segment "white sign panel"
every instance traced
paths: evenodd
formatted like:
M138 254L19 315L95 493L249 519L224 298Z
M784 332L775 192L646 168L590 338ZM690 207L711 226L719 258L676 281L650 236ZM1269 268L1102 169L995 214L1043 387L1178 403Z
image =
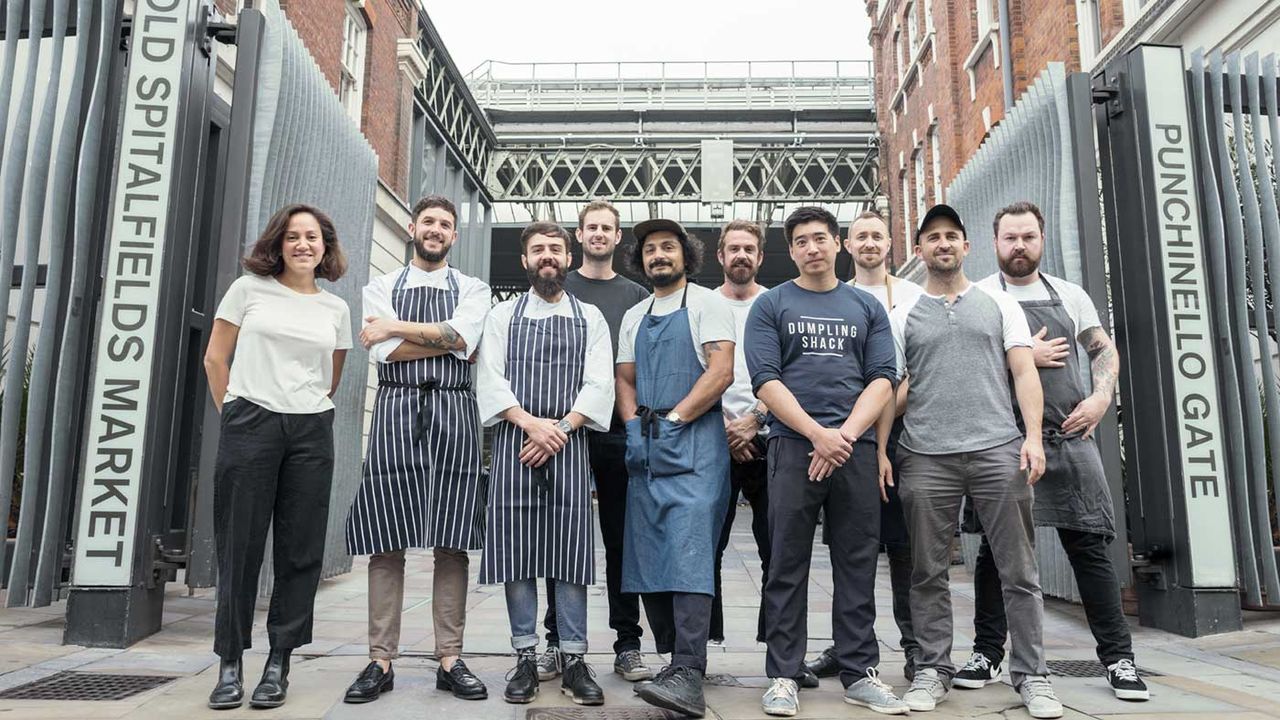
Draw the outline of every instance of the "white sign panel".
M734 178L733 151L734 145L732 140L701 140L701 203L729 203L734 201Z
M1171 489L1184 495L1192 577L1194 587L1234 587L1236 582L1222 426L1210 312L1211 308L1206 276L1190 122L1181 49L1152 47L1143 50L1156 210L1160 237L1175 404L1179 424L1178 443L1183 487Z
M78 586L124 586L130 584L138 510L138 490L142 472L159 291L175 155L175 140L190 0L138 0L135 7L118 163L91 400L90 434L82 479L73 581Z

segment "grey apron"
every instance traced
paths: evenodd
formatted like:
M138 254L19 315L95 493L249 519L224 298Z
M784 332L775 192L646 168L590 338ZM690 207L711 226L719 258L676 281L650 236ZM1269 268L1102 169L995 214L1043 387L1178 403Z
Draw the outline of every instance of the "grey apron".
M1046 472L1034 487L1033 519L1037 525L1101 534L1111 537L1115 536L1113 506L1099 450L1094 439L1083 439L1079 433L1069 435L1062 432L1062 424L1079 402L1088 395L1081 379L1074 324L1058 293L1042 274L1041 279L1050 296L1049 300L1019 301L1034 334L1041 327L1047 327L1047 338L1067 337L1072 348L1061 368L1038 368L1044 397L1042 437L1046 461ZM1016 401L1014 405L1020 428L1022 420ZM1001 286L1006 288L1004 277L1000 275Z
M594 584L594 542L590 491L592 479L588 457L588 437L585 428L570 434L566 446L540 468L530 468L518 460L526 435L516 426L504 420L495 427L487 517L488 536L483 553L479 581L486 585L542 577L583 585ZM530 296L526 293L517 302L509 325L505 375L521 408L539 418L562 418L571 411L582 386L587 345L587 325L580 302L567 293L574 317L553 316L537 319L523 317Z

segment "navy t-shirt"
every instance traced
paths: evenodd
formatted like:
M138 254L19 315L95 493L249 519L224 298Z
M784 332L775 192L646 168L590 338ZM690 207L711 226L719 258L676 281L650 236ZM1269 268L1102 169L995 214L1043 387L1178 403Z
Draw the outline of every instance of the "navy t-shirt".
M803 408L816 422L827 428L838 428L848 417L863 389L878 377L896 384L898 376L892 330L887 314L874 295L843 283L826 292L812 292L790 281L760 295L748 315L744 339L746 360L754 392L771 380L781 380ZM769 420L770 435L803 437L771 414ZM874 437L874 425L862 437Z

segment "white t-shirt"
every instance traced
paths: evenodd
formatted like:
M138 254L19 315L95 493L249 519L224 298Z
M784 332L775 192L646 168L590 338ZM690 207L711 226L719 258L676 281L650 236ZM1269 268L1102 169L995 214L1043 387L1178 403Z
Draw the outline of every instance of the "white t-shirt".
M893 308L901 304L914 302L917 297L924 293L924 289L919 285L909 280L893 277L889 281L892 285L892 305L889 301L888 285L874 285L858 284L851 279L848 284L871 294L881 303L887 313L891 312Z
M1071 340L1076 340L1082 332L1102 325L1093 301L1083 288L1066 280L1041 272L1042 276L1046 277L1060 297L1067 312L1075 327L1075 336ZM1051 299L1044 282L1038 279L1029 285L1017 285L1007 282L1005 288L1001 288L999 271L979 281L978 285L987 289L1003 290L1016 301L1038 301ZM1029 328L1033 334L1039 332L1039 327Z
M758 402L752 391L751 379L746 363L745 346L742 340L745 336L745 324L751 308L757 299L767 288L762 287L759 293L746 300L737 300L726 297L724 299L732 312L735 322L735 329L738 340L735 349L734 381L722 396L722 410L725 417L732 420L745 416Z
M703 345L715 341L736 342L737 337L734 315L727 300L718 292L690 282L687 286L687 303L691 336L700 362L705 369L707 362ZM620 327L617 363L634 363L635 338L641 322L653 301L652 315L657 316L669 315L680 308L684 291L678 291L661 298L646 298L629 309L624 316Z
M215 317L237 326L239 330L224 403L241 397L276 413L299 414L317 414L335 407L329 396L333 378L333 352L353 347L350 309L342 299L324 290L314 294L299 293L281 284L276 278L245 274L234 281L218 306Z
M492 304L490 287L483 281L447 267L428 272L411 263L403 288L429 287L450 291L447 273L452 273L457 282L459 295L453 316L446 323L465 340L465 348L450 352L457 358L467 360L477 347L482 335L485 318ZM370 280L363 290L363 318L372 316L393 319L397 317L392 301L392 291L404 269L403 267ZM395 336L370 348L370 357L378 363L389 362L388 357L404 340Z

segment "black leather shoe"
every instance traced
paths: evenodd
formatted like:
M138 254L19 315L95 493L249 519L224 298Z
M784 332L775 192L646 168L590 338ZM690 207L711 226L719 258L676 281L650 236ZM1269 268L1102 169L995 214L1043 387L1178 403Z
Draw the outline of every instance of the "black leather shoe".
M208 705L211 709L229 709L241 707L243 700L243 687L242 658L238 657L232 659L221 659L218 680L217 684L209 696Z
M819 678L828 677L834 677L839 675L840 669L839 662L835 654L835 648L832 646L823 651L815 660L806 664L809 671Z
M652 682L637 686L636 693L642 700L657 707L677 712L691 717L702 718L705 714L705 698L703 692L703 674L695 668L684 666L669 666L657 675Z
M483 682L473 673L469 670L462 660L458 659L454 663L451 670L445 671L442 665L438 667L437 672L436 685L437 689L450 691L457 698L467 700L483 700L487 698L487 689Z
M594 679L594 672L581 655L565 654L562 682L562 692L566 695L575 703L581 705L604 705L604 692Z
M369 663L347 690L343 702L355 704L371 702L378 699L382 693L392 691L394 687L394 670L389 665L387 671L383 671L380 665L376 661Z
M800 688L809 689L817 688L820 686L819 677L806 667L801 670L801 675L795 679Z
M251 707L258 708L274 708L284 705L287 693L291 650L280 650L272 648L269 653L262 676L252 695L250 702Z
M530 703L536 698L539 688L536 649L531 647L520 650L517 657L516 665L507 677L508 682L504 694L504 698L508 703L523 704Z

